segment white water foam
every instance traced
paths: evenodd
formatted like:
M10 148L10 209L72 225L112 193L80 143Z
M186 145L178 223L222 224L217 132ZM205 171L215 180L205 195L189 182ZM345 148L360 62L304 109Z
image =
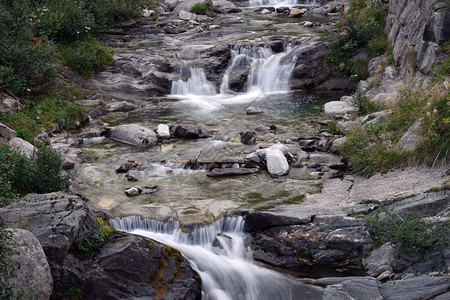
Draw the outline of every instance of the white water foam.
M138 217L124 217L111 220L111 224L116 230L123 231L147 237L168 245L179 250L201 277L203 299L231 300L238 299L258 300L293 299L293 288L286 277L276 272L258 266L253 263L251 251L246 245L249 236L243 232L244 222L243 217L229 217L218 221L207 227L199 228L189 233L182 232L178 222L173 220L164 223L148 219L143 220Z

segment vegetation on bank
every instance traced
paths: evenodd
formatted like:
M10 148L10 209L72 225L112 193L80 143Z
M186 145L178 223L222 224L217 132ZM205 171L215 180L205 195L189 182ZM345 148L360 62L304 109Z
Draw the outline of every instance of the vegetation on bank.
M419 213L407 213L401 216L392 211L390 211L385 207L381 207L368 217L369 232L373 241L375 247L379 247L388 241L405 253L418 253L427 254L434 250L440 250L448 247L449 243L447 237L450 232L450 224L446 222L438 224L434 224L423 220L423 215Z
M200 15L205 15L209 12L212 12L214 9L214 7L211 1L208 1L204 3L197 3L192 6L190 10L192 13Z
M344 16L338 25L340 31L332 34L330 38L330 47L331 53L327 55L324 62L326 66L330 66L334 73L351 77L354 81L365 80L368 76L368 63L371 58L384 54L388 49L388 40L384 32L385 19L386 13L378 6L367 0L351 0L348 14ZM390 58L387 63L392 64L393 60Z

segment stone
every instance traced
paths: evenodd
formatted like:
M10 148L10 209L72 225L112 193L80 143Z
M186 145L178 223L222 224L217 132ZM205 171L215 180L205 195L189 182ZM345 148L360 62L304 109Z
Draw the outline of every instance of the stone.
M5 124L0 122L0 139L3 139L7 141L8 141L16 137L17 136L16 132L12 128ZM1 140L0 141L1 143Z
M394 271L395 258L397 251L390 243L385 243L380 247L374 250L370 253L369 257L365 258L362 260L364 267L367 271L370 276L376 277L387 271L391 273Z
M171 27L169 26L164 28L164 32L167 34L177 34L186 32L186 29L177 27Z
M414 123L400 139L396 145L395 148L398 150L405 152L411 152L416 150L419 146L423 139L422 135L421 134L421 120L419 120Z
M212 3L214 7L214 11L218 13L224 13L222 14L233 13L237 13L243 11L235 5L235 4L230 1L222 0L212 0Z
M0 113L4 113L8 114L16 112L22 109L23 105L22 101L18 98L11 94L6 92L0 91Z
M308 152L301 150L298 152L297 152L296 156L298 161L304 161L310 158L310 156Z
M289 14L288 17L291 18L296 18L301 17L305 14L305 10L303 9L291 9Z
M128 179L126 180L133 182L138 181L137 177L131 174L127 174L124 176Z
M231 176L246 175L253 174L259 172L259 169L255 168L236 168L230 167L232 168L216 168L209 172L207 174L208 177L218 177Z
M136 187L132 187L130 188L126 190L125 189L125 194L130 197L137 196L141 194L142 190Z
M168 125L164 124L159 124L156 131L158 138L164 140L170 139L171 135L170 134L170 130Z
M358 278L346 280L345 279L341 282L337 284L330 285L325 288L324 293L323 299L337 299L341 300L348 299L382 299L379 289L379 283L373 278Z
M256 143L256 133L252 131L248 131L246 132L240 133L240 139L241 143L248 145L252 145L252 144Z
M342 91L351 91L355 90L356 86L354 82L353 82L347 77L339 76L335 76L325 81L316 87L317 90L321 90Z
M15 137L10 140L9 141L10 146L16 151L20 152L24 154L28 157L31 157L36 150L36 148L30 143L20 138Z
M78 235L83 232L84 228L90 221L87 206L79 196L68 194L60 192L45 194L29 194L23 198L14 202L6 207L0 208L0 214L5 225L13 227L27 227L37 237L46 255L50 265L62 263L65 257ZM95 225L97 221L92 221Z
M344 101L330 101L324 105L324 114L330 116L338 118L342 118L346 115L350 115L355 113L359 110L357 108L351 105Z
M251 69L251 65L245 56L241 56L237 59L236 59L231 67L228 77L228 87L231 91L238 92L242 91L244 87Z
M246 108L246 114L249 115L253 115L262 114L264 113L262 109L252 106Z
M256 163L260 163L261 161L259 157L256 152L253 152L245 156L245 161L255 162Z
M195 19L196 15L193 13L185 11L180 11L178 14L178 15L180 19L188 21L193 20Z
M180 125L176 125L173 131L174 131L174 136L180 138L189 139L193 139L210 137L210 133L204 130L199 126L197 125L186 124L182 124Z
M71 170L75 168L75 161L73 159L66 156L63 159L63 161L62 166L63 170Z
M271 14L271 11L267 9L263 9L261 12L261 14L268 15L266 14Z
M303 26L306 27L312 27L314 25L313 22L307 21L303 23Z
M278 7L276 8L276 12L279 13L289 14L290 11L289 7L283 6L282 7Z
M447 277L443 277L418 276L413 278L391 281L389 281L381 285L380 290L385 299L409 299L413 300L426 299L430 299L443 293L447 292L450 287L450 283Z
M347 137L342 137L335 139L332 144L330 148L330 152L334 153L338 153L337 154L341 151L342 147L347 140Z
M205 3L210 2L210 0L188 0L184 1L180 1L178 5L172 10L172 14L179 15L177 14L181 11L186 11L186 12L190 11L193 5L198 3L203 4L207 4Z
M384 281L390 278L394 275L394 273L390 271L384 271L384 272L380 274L380 275L376 277L378 281Z
M131 102L125 101L117 101L119 102L113 101L115 102L108 103L104 108L110 112L127 112L132 111L138 108L139 107L135 104Z
M162 3L164 3L167 8L171 10L171 11L181 3L184 1L182 0L163 0Z
M117 174L118 173L126 173L130 170L137 168L138 164L136 162L132 161L127 161L126 163L122 164L115 170Z
M24 291L25 295L38 295L32 299L49 299L53 291L53 277L43 249L38 239L29 231L21 229L9 229L12 233L12 241L14 241L13 249L17 252L9 258L20 266L14 271L8 282L14 285L16 289L20 289Z
M158 141L156 133L152 130L142 126L134 124L127 125L121 125L113 129L108 133L108 137L113 140L121 142L132 145L138 147L151 147L155 145Z
M268 148L266 151L266 156L267 168L269 173L274 176L281 176L287 174L289 171L289 165L286 158L281 150L273 149Z

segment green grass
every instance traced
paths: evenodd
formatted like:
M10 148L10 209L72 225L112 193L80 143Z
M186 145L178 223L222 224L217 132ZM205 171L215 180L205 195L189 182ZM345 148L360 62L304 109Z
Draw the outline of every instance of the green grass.
M213 11L214 8L212 3L209 1L205 3L197 3L192 6L190 10L192 13L200 15L206 15L207 12L212 11Z

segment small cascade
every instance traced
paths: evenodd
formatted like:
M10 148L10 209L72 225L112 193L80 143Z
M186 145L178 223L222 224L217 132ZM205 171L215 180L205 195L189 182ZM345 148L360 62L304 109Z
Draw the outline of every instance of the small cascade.
M298 0L249 0L249 3L250 7L256 7L269 6L273 7L290 6L297 4L298 4Z
M228 217L220 220L207 227L199 228L187 233L182 231L177 221L170 220L166 223L148 219L143 220L138 217L124 217L111 220L111 225L117 230L139 235L153 239L177 249L182 253L201 277L202 281L203 299L247 299L252 300L293 299L293 288L287 277L273 271L255 265L252 261L252 254L246 244L249 236L243 232L244 222L243 217Z
M250 65L250 71L247 79L245 92L251 93L256 91L264 93L285 92L289 91L289 82L295 63L296 58L294 56L288 64L280 64L281 60L292 49L289 45L284 52L276 54L275 55L269 47L256 48L245 46L241 46L239 47L234 47L231 52L231 62L225 74L221 87L221 94L226 93L230 91L229 78L232 72L235 72L237 66L241 65L246 63Z
M208 96L215 95L216 93L215 89L207 79L204 71L202 68L194 67L190 67L189 69L191 76L185 81L180 79L172 83L171 91L171 95L190 95L188 94L197 95L204 95Z

